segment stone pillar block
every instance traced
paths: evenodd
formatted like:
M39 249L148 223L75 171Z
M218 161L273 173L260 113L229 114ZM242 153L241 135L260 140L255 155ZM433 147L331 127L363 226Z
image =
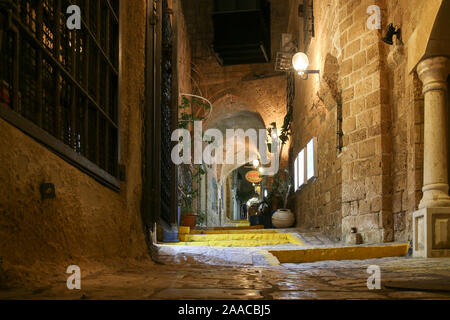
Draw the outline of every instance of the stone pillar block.
M430 258L435 257L450 257L450 207L443 207L441 208L423 208L413 213L413 256L416 257Z

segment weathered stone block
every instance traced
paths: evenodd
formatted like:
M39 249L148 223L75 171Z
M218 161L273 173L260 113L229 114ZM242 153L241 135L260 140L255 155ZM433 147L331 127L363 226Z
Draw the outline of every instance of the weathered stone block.
M375 198L375 197L383 194L383 181L382 176L373 176L369 177L366 177L365 182L365 184L367 188L367 193L371 198Z
M343 202L342 205L342 218L347 217L347 216L351 215L351 203L347 202Z
M350 134L349 138L349 142L351 143L356 143L365 140L367 137L367 129L362 129Z
M366 66L366 52L364 51L359 53L353 58L353 70L356 70L354 71L361 69L365 64Z
M357 144L353 144L348 146L344 149L344 151L342 155L342 159L345 164L347 164L351 161L355 160L359 158L358 153L358 148Z
M372 244L383 243L384 241L384 233L382 229L375 229L377 230L373 230L361 232L361 234L363 238L363 242L368 244Z
M351 15L347 17L339 26L340 30L343 31L350 27L353 23L353 16Z
M366 199L365 200L361 200L358 202L359 208L359 214L362 215L368 214L371 213L370 206L370 201Z
M365 108L365 98L363 97L353 100L350 104L350 108L351 112L352 115L356 115L363 111Z
M357 182L347 183L343 183L342 189L342 200L345 202L355 201L357 200L364 199L366 196L366 189L363 181L355 181Z
M350 74L349 79L349 85L354 85L359 82L360 82L362 78L362 73L360 69L359 71L355 71Z
M393 205L392 209L394 213L398 213L398 212L402 211L402 203L403 191L398 192L394 193L393 200Z
M341 64L341 68L340 72L342 78L343 77L350 74L353 70L353 61L352 59L348 59L342 62L344 63Z
M370 46L367 50L367 62L369 63L378 58L380 53L379 51L379 47L378 43L374 43L374 44Z
M369 139L371 140L364 141L359 144L359 154L360 158L365 158L370 157L375 155L375 150L376 152L375 145L376 140L374 139Z
M361 40L359 39L353 41L346 46L345 58L348 58L360 51L361 45Z
M355 161L353 164L353 179L356 180L363 180L369 174L371 165L371 160L365 160L363 161Z
M369 110L362 112L356 116L356 125L357 129L368 128L370 128L373 124L373 112L372 110Z
M371 212L378 212L382 210L383 208L383 197L379 196L380 197L375 197L371 202Z
M343 102L347 102L353 99L354 97L354 86L343 91L342 96L342 100Z
M343 120L342 128L344 132L344 133L348 133L354 131L356 128L356 121L355 117L348 117Z

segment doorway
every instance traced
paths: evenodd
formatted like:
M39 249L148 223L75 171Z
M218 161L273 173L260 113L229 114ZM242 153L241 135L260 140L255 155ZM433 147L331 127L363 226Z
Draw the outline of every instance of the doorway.
M173 62L173 10L169 6L171 2L167 0L147 0L146 66L146 99L144 111L144 142L143 173L142 216L147 237L149 230L153 230L155 223L162 223L168 227L177 224L177 205L175 188L176 184L175 169L170 157L172 148L171 136L174 126L174 118L176 118L176 110L174 110L173 83L174 73Z

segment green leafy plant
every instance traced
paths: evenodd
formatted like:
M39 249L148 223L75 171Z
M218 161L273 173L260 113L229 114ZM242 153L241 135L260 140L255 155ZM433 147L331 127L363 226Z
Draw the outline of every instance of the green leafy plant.
M185 184L179 187L179 189L181 196L181 212L184 216L187 213L194 213L195 211L193 204L195 199L200 195L200 187L201 177L206 173L201 165L193 166L192 185L187 185ZM191 170L188 166L186 170Z
M195 121L200 121L205 120L205 116L196 115L202 112L195 112L194 110L197 105L199 111L210 111L212 106L194 97L190 101L186 96L182 96L181 103L178 107L180 111L178 124L178 128L183 129L189 129L189 123L193 123Z
M194 202L200 195L200 184L202 176L206 173L202 164L196 164L192 165L188 164L181 164L180 166L185 173L188 171L192 173L192 179L190 184L186 184L184 180L179 187L180 195L181 214L184 216L188 213L195 213ZM187 130L191 129L189 125L195 121L201 121L205 119L205 116L198 115L206 111L211 112L211 105L195 97L189 99L183 94L181 101L181 105L178 106L179 111L178 128ZM212 143L211 139L207 139L208 143ZM193 146L193 137L191 143Z
M287 169L281 171L274 176L272 185L271 189L268 193L267 197L264 198L264 202L265 202L271 206L275 201L282 202L283 204L283 208L286 208L289 195L290 195L292 186L290 182L291 178Z
M200 210L197 213L197 225L199 226L203 226L205 224L206 218L206 213L204 211Z

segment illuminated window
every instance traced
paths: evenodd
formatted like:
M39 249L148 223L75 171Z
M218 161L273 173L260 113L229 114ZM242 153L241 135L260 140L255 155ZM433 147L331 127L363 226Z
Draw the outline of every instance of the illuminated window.
M297 191L299 187L298 180L299 169L298 166L298 159L299 161L298 156L295 160L294 165L294 185L295 191Z
M306 183L305 178L305 151L306 150L302 149L299 154L298 157L298 187L301 187Z
M315 139L311 139L307 146L306 157L307 155L307 180L309 180L317 176L316 173L316 144Z

